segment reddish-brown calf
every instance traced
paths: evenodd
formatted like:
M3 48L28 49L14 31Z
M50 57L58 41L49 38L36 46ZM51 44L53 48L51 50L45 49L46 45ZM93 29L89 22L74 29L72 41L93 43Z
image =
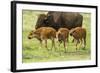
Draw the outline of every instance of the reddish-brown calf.
M52 41L52 47L50 48L54 48L53 47L55 48L55 43L56 34L56 30L51 27L41 27L35 30L33 30L29 33L28 37L29 39L36 38L40 41L41 45L42 48L42 43L43 39L45 42L45 46L47 49L47 39L51 39Z
M56 34L56 36L59 42L60 42L59 47L62 42L63 42L65 50L66 53L67 44L66 46L68 40L69 32L70 31L66 28L60 28Z
M74 37L74 40L76 40L76 49L77 51L77 46L80 42L82 46L82 43L84 43L83 46L84 44L83 48L85 48L86 44L86 29L81 27L77 27L75 28L70 31L70 35Z

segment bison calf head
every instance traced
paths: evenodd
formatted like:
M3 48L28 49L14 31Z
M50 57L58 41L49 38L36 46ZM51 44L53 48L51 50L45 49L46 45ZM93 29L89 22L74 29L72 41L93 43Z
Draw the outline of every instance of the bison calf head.
M29 39L31 39L36 37L37 35L35 31L36 30L33 30L29 33L28 38Z
M34 31L33 30L29 33L28 38L28 39L32 39L33 37Z
M70 36L74 36L73 35L75 31L74 27L73 29L70 30Z
M72 28L70 31L70 36L77 36L77 34L81 33L81 31L82 27L75 27L77 28Z

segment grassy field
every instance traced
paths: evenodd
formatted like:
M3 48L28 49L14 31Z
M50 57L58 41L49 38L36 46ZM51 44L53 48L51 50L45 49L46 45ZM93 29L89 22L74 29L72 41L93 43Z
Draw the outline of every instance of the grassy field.
M75 43L70 42L72 41L72 37L69 37L69 41L67 51L67 53L64 53L64 49L62 45L61 46L61 47L56 49L56 52L55 49L49 51L45 48L40 48L40 45L38 40L34 38L35 39L29 40L27 37L29 33L32 29L34 29L37 19L39 15L39 14L43 13L47 13L46 12L32 11L27 10L23 10L23 41L22 45L23 43L23 47L22 51L23 49L22 53L23 51L22 57L23 55L22 59L23 63L27 63L38 62L44 62L59 61L63 61L78 60L86 60L91 59L91 51L90 53L91 49L90 50L91 46L90 48L91 44L90 46L91 39L90 41L91 37L91 32L90 34L91 27L90 29L91 25L90 21L91 19L91 14L87 13L81 13L83 16L84 17L83 22L83 28L84 26L87 30L87 37L86 50L83 50L83 49L79 47L78 51L76 51L75 47ZM48 40L49 43L48 44L50 50L51 43L50 40Z

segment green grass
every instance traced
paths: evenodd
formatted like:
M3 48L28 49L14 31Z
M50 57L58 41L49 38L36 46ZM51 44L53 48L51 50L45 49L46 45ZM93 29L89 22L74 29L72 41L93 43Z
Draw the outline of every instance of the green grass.
M62 43L60 47L55 50L54 47L51 51L50 49L51 45L51 41L49 40L48 39L48 44L49 52L46 48L42 47L44 48L40 48L40 44L38 40L34 38L35 39L29 40L27 37L29 33L32 29L34 29L37 19L39 14L43 13L47 13L46 12L32 11L27 10L23 10L23 44L22 42L23 46L23 52L22 50L23 54L22 53L23 58L22 59L23 63L27 63L38 62L43 62L58 61L63 61L78 60L87 60L91 59L91 51L90 53L91 49L90 45L91 39L90 41L91 37L90 29L91 25L90 21L91 19L91 14L87 13L81 13L83 16L84 17L83 22L83 28L84 26L87 30L87 40L86 47L85 49L87 50L84 50L78 46L79 48L77 52L75 48L75 43L70 42L72 41L72 37L69 37L69 41L67 51L67 53L64 53L64 49ZM57 47L57 42L56 45Z

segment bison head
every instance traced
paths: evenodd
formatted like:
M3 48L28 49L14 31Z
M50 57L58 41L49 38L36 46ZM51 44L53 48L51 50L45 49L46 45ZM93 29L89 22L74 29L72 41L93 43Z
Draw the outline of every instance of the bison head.
M47 16L44 14L40 14L37 21L35 28L37 29L41 27L45 27L46 25Z
M51 11L50 12L49 11L45 20L46 24L50 24L51 26L51 24L58 23L58 22L60 18L61 12L57 12Z
M34 31L33 29L29 34L28 37L28 39L32 39L34 36L33 37Z
M47 14L45 19L44 20L45 25L46 24L50 24L50 26L52 21L53 23L53 17L51 13L49 11L48 14Z
M29 33L28 38L28 39L37 38L39 37L39 34L35 31L37 30L33 30Z
M75 29L73 27L70 31L70 36L72 36L75 31Z

